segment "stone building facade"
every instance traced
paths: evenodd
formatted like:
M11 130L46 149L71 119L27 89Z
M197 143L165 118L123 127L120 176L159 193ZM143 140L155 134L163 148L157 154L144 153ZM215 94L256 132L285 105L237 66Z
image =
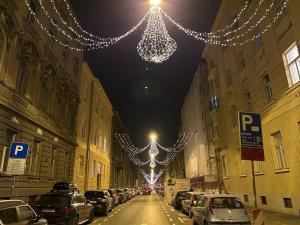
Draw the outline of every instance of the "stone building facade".
M218 182L216 162L216 158L213 140L212 139L212 130L209 129L211 122L209 114L209 95L207 77L207 69L205 64L201 62L193 79L190 89L184 101L181 111L182 131L185 133L193 132L194 134L184 150L184 157L186 178L190 178L193 189L197 189L209 191L214 191L218 190Z
M249 204L253 204L253 196L251 170L250 161L241 161L240 154L239 137L237 111L244 111L260 113L262 117L263 138L265 153L265 162L255 162L255 173L258 207L265 209L283 212L291 214L298 214L300 206L299 186L300 166L300 75L300 56L299 52L300 40L300 16L299 12L300 0L290 0L288 7L273 27L260 38L241 47L231 47L223 48L206 45L203 55L207 60L209 74L208 79L210 86L210 98L214 103L210 113L213 122L212 127L214 131L214 140L216 149L220 154L220 165L226 192L235 194ZM212 30L222 27L230 22L241 6L239 1L224 0L221 5ZM278 0L263 24L270 22L282 5L282 1ZM254 11L258 1L254 0L246 11L248 16Z
M49 191L56 181L71 181L73 174L74 151L76 144L76 126L75 122L80 101L78 93L78 85L82 56L74 52L70 52L56 44L53 39L39 29L34 16L28 11L24 1L8 0L1 0L0 5L0 171L0 198L9 198L12 177L5 175L10 144L14 141L26 142L30 145L25 174L17 177L13 196L28 201L34 200L37 196ZM29 3L35 4L37 12L39 8L34 0ZM41 12L41 20L46 21Z
M137 166L133 164L128 155L126 151L122 149L122 148L116 139L117 138L113 138L112 141L111 167L111 172L110 187L115 188L130 187L134 187L137 185L138 175L139 171ZM121 134L128 133L122 122L118 112L114 111L112 126L112 138L116 134Z
M76 183L81 190L109 188L110 175L111 153L112 139L111 135L112 131L112 106L99 80L95 78L87 63L83 63L81 76L80 77L80 94L81 104L79 105L77 133L77 141L78 145L76 149L74 167L73 182Z

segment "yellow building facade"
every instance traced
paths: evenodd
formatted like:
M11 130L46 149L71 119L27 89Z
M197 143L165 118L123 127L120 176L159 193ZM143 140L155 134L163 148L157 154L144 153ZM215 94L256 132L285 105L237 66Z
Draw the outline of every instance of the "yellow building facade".
M79 106L77 133L77 139L78 147L76 148L74 168L73 182L78 185L80 190L87 190L94 189L109 188L110 169L111 143L112 106L99 80L95 78L87 63L83 63L80 86L80 94L81 102Z
M290 0L287 8L270 30L261 37L241 47L219 47L206 45L203 56L207 60L209 71L210 96L212 104L210 113L213 121L212 127L219 165L222 170L223 186L224 191L239 196L246 204L253 205L253 193L250 161L242 161L240 157L240 149L237 113L241 111L261 113L265 158L265 162L255 162L255 173L258 207L265 209L292 214L298 214L300 207L299 177L300 173L300 78L300 56L299 52L300 40L300 16L299 12L300 6L300 0ZM216 30L230 23L242 5L238 5L240 1L223 0L220 7L212 30ZM273 19L284 1L275 1L275 5L268 16L257 29L261 29ZM257 0L251 2L245 13L247 18L253 13L259 1ZM272 4L269 0L264 4Z

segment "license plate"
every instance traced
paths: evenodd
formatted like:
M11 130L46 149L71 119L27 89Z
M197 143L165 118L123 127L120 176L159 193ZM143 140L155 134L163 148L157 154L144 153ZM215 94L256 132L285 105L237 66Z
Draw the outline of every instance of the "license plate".
M90 203L94 204L98 202L96 201L90 201Z
M55 213L55 209L43 209L42 212L47 213Z

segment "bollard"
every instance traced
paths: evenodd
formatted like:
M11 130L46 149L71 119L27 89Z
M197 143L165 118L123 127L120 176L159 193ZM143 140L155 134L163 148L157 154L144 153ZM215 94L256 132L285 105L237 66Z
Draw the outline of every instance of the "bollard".
M264 222L263 213L262 209L253 209L253 225L264 225Z

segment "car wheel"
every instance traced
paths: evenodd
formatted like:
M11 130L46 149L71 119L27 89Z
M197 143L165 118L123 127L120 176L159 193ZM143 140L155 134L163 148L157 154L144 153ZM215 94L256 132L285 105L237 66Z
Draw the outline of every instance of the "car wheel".
M197 225L197 224L194 217L192 217L192 221L193 225Z
M109 209L107 207L104 213L104 216L107 216L109 213Z
M68 220L67 225L78 225L79 221L79 217L77 216L75 217L74 217Z
M92 223L94 220L94 210L92 210L90 214L90 217L88 221L88 224Z

